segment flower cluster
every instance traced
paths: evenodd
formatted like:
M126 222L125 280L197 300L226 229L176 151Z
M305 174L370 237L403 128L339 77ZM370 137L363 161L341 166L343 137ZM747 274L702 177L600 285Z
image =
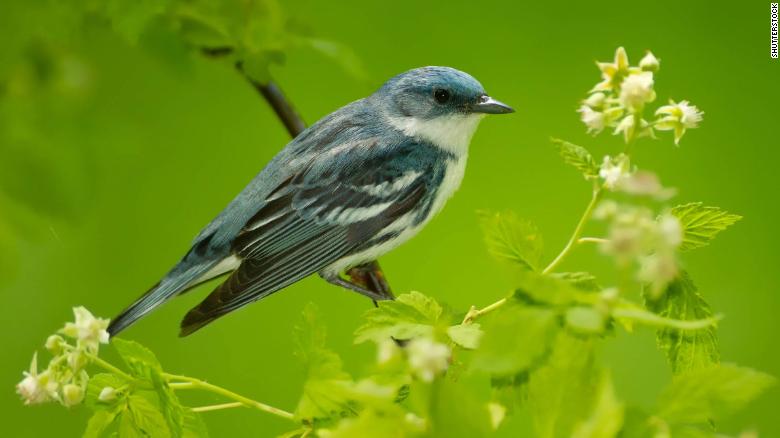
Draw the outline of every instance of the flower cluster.
M593 87L588 98L583 101L578 111L589 132L595 135L607 128L612 129L614 135L623 135L625 142L629 143L640 137L655 137L654 130L662 131L673 130L675 134L675 142L677 145L686 130L698 127L703 114L696 106L690 105L688 101L674 102L659 108L655 113L655 120L646 120L644 116L646 106L656 100L656 93L654 89L654 74L659 70L660 62L649 50L636 67L631 67L624 47L620 47L616 50L614 62L596 62L602 74L602 81Z
M599 170L599 176L602 182L603 187L611 191L619 191L630 195L647 196L660 200L665 200L671 197L675 194L675 189L663 187L658 178L654 173L647 171L641 171L631 166L630 159L628 155L622 153L614 157L605 156Z
M600 245L603 252L615 258L619 266L624 267L630 266L634 262L638 262L637 280L649 286L650 297L657 297L679 272L676 252L682 242L683 230L679 220L670 213L663 213L657 218L649 208L618 204L613 201L603 201L594 213L594 218L609 221L608 237Z
M67 407L81 403L84 397L89 376L85 369L91 359L98 353L99 345L108 343L109 336L107 330L109 320L96 318L84 307L73 308L75 322L69 322L58 333L76 341L74 346L58 334L52 335L46 340L45 347L53 356L45 370L39 372L38 367L37 353L33 355L29 370L24 373L24 379L15 387L25 404L29 405L55 401Z

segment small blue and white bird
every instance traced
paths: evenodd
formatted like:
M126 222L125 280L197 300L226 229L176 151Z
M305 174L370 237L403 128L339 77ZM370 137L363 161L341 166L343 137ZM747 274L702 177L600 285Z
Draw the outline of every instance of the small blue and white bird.
M113 336L169 299L211 279L230 273L229 277L182 319L180 336L188 335L223 315L267 296L314 273L332 283L361 293L375 300L387 299L341 277L343 271L381 256L417 234L443 206L458 188L463 177L471 138L484 115L512 113L512 108L488 96L479 82L466 73L447 67L423 67L403 73L391 79L372 95L349 104L326 116L304 131L281 151L218 216L199 233L188 253L153 287L112 321L108 330Z

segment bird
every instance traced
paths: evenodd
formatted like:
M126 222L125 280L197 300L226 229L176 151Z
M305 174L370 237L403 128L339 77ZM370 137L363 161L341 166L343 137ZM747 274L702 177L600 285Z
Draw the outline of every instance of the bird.
M344 270L378 258L416 235L434 217L460 185L464 175L470 140L485 115L514 113L513 108L489 96L473 76L450 67L427 66L410 70L388 79L375 93L346 105L317 121L286 145L216 217L197 234L188 252L161 280L111 321L108 330L112 337L174 297L217 277L228 276L199 304L190 310L181 321L179 336L187 336L228 313L263 298L315 273L330 283L359 293L376 301L389 298L342 278Z

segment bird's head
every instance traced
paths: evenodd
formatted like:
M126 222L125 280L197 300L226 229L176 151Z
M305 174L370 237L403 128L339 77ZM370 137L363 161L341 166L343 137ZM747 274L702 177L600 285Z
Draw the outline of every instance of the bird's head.
M413 69L388 80L372 97L389 117L392 124L409 135L422 137L440 146L450 149L465 149L479 121L487 114L500 114L513 113L514 109L488 96L483 87L477 80L468 74L452 68L431 66Z

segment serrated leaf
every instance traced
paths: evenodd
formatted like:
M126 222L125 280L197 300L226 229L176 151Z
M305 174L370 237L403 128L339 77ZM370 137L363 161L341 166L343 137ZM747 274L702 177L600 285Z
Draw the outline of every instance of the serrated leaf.
M568 334L564 331L559 331L556 339L551 345L551 354L547 361L530 375L528 386L528 404L533 414L534 437L543 438L570 437L575 425L589 416L599 382L600 376L594 365L593 341L588 338L581 339Z
M132 375L149 378L149 369L153 369L159 372L161 371L161 366L155 355L150 350L139 343L134 341L130 341L119 338L112 338L111 343L127 366L130 370Z
M182 438L209 438L208 430L202 418L199 413L195 412L190 409L185 409L183 417L183 425Z
M601 286L599 285L595 276L587 272L563 272L559 273L555 273L549 274L551 277L563 280L570 283L576 288L586 292L597 292L602 290Z
M567 326L579 333L590 335L603 333L607 321L605 315L593 307L581 306L573 306L566 310L564 317Z
M139 343L118 338L113 338L112 344L129 369L131 375L147 381L156 393L156 402L168 426L169 432L175 437L181 436L183 432L184 410L176 395L162 376L162 367L155 355L150 350Z
M406 420L401 409L395 409L389 416L386 412L379 413L371 409L366 409L360 413L357 417L343 419L332 429L328 430L327 436L331 438L401 438L413 436L413 426Z
M122 400L119 396L115 401L106 402L99 401L98 398L102 390L106 387L110 387L117 389L128 383L127 381L113 374L105 373L100 373L90 377L85 394L85 403L88 408L94 411L96 410L105 409L117 404Z
M572 166L582 173L586 179L594 179L599 177L599 167L594 160L591 154L585 148L569 142L560 139L552 138L551 140L557 149L564 162Z
M568 281L548 275L541 275L531 272L525 272L518 276L518 286L514 293L514 298L522 302L533 304L546 304L556 306L566 306L574 302L582 292L574 286L574 284Z
M538 229L532 222L519 218L513 212L496 213L480 212L480 220L484 237L489 251L495 258L512 262L526 269L535 270L539 268L543 247L543 239Z
M136 43L140 35L144 30L154 19L163 14L169 3L169 0L107 0L104 5L106 14L111 21L115 31L132 43Z
M676 375L669 386L660 394L658 401L658 416L671 423L705 423L723 418L741 409L775 383L776 379L770 375L748 368L727 364L723 364L689 371Z
M160 411L159 405L154 392L148 391L136 391L127 398L127 404L126 409L122 412L120 421L119 434L122 437L128 436L133 437L137 436L142 437L155 437L166 438L171 436L170 431L163 415Z
M308 421L357 414L359 405L380 406L390 405L399 388L387 385L381 385L371 380L354 382L348 373L342 370L342 362L339 356L325 347L326 330L319 319L316 307L310 303L304 310L300 321L295 328L295 354L306 366L306 377L301 398L295 410L296 419Z
M720 361L720 356L715 326L696 330L683 330L668 327L657 330L657 345L665 354L673 372L678 373L710 366ZM663 317L680 320L693 320L709 318L713 316L711 309L699 292L687 273L683 271L678 278L671 282L664 293L656 300L648 300L646 304L649 310Z
M741 219L741 216L724 211L717 207L705 206L700 202L696 202L674 207L671 212L680 222L683 228L683 241L680 247L681 252L702 247L708 245L710 241L716 237L716 235Z
M571 438L612 438L617 437L620 432L623 425L624 413L624 406L615 393L611 378L608 372L603 372L597 391L590 416L576 426Z
M109 428L114 421L117 415L117 411L113 410L98 410L89 419L86 429L83 434L83 438L98 438L102 436L104 431Z
M452 341L464 348L471 349L477 348L483 332L480 328L480 324L474 323L468 323L466 324L461 324L448 327L447 332L448 335Z
M377 307L366 312L364 318L366 322L355 331L355 343L360 343L370 340L381 342L391 338L403 340L431 334L438 323L442 314L442 308L435 300L418 292L399 295L396 300L380 301Z
M481 400L474 391L468 391L464 385L449 379L443 379L434 386L429 408L430 426L430 436L437 437L482 437L489 436L492 428L487 407L487 400Z
M549 350L551 341L554 337L559 325L556 315L551 309L533 306L523 306L515 304L510 304L486 318L483 326L484 334L480 342L480 346L475 352L471 365L473 369L501 376L515 375L539 363Z
M512 376L491 376L492 400L498 403L506 408L508 414L512 414L517 406L521 406L527 398L527 394L530 371L524 371Z

